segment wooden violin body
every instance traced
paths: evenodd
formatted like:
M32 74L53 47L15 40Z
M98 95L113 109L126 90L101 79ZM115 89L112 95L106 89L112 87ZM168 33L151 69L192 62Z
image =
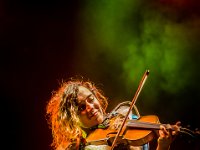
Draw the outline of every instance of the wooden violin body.
M155 133L152 130L152 125L159 124L159 120L157 116L153 115L149 115L147 116L143 116L136 120L128 120L126 124L119 135L117 143L123 143L128 144L134 146L140 146L145 144L149 142L155 137ZM117 131L117 129L114 130L109 128L103 129L98 129L94 130L91 134L90 133L86 139L88 145L92 144L93 145L103 145L103 144L111 146L110 145L112 144L113 140L116 135Z

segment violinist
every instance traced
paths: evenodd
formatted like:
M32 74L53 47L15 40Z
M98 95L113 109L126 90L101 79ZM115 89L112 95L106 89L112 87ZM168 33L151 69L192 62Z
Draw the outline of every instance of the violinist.
M86 141L87 137L94 129L99 128L99 126L105 119L107 115L106 110L108 104L107 99L103 94L103 92L99 89L90 81L76 80L72 79L63 83L57 91L54 91L51 98L47 104L46 111L48 122L52 131L53 140L51 145L54 150L96 150L94 149L103 150L109 150L110 146L106 144L98 145L87 145ZM159 131L159 135L157 147L157 150L168 150L173 139L173 134L178 133L167 129L162 125ZM140 146L135 146L122 144L118 144L114 149L121 149L146 150L150 148L148 143ZM118 126L122 117L123 119L123 113L110 119L109 126L114 127ZM178 129L178 125L174 125Z

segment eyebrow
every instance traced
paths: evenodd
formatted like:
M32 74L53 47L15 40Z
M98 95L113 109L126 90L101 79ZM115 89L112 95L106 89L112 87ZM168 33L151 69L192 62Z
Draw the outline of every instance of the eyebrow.
M91 96L94 94L90 94L83 100L85 101Z
M88 94L90 95L86 96L86 98L78 102L80 104L85 103L85 102L89 97L93 95L94 94Z

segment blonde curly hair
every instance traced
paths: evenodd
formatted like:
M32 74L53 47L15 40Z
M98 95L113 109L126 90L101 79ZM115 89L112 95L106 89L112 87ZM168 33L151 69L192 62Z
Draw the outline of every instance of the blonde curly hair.
M82 136L83 132L80 126L80 122L78 116L77 97L78 91L78 87L81 86L87 88L95 95L99 102L104 113L106 109L108 104L107 99L103 94L103 92L94 85L95 84L89 81L77 80L70 79L72 80L66 81L68 82L63 82L58 90L53 92L51 98L48 102L46 108L47 121L52 131L53 141L51 145L54 149L59 150L62 146L62 149L69 149L70 145L75 142L78 146L80 143L80 139Z

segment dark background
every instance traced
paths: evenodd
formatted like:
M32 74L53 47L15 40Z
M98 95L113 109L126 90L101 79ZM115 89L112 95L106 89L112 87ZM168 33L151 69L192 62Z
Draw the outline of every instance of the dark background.
M133 67L133 70L138 70L132 75L138 78L133 80L134 86L128 90L127 85L132 86L132 82L125 84L125 78L118 76L123 70L118 64L122 61L120 57L115 55L116 53L109 52L109 48L103 47L100 42L89 51L90 47L84 44L84 40L90 43L98 41L98 33L96 37L88 38L82 31L83 19L89 21L88 17L82 18L81 15L85 9L90 7L83 1L21 1L10 0L6 1L1 0L0 5L0 38L1 60L1 117L3 145L6 143L6 149L33 150L39 149L44 150L48 149L52 139L51 131L48 127L45 117L45 109L47 101L50 99L52 91L58 88L60 80L76 76L81 76L88 78L96 83L102 88L112 104L107 110L111 110L118 103L124 100L132 100L140 79L147 66L140 69ZM182 67L182 71L187 68L192 68L192 76L185 86L180 91L172 92L162 89L154 89L157 84L154 84L155 80L166 80L156 74L159 70L155 67L150 75L145 87L144 92L138 100L138 108L142 111L141 115L152 114L157 114L160 118L161 122L174 123L179 120L186 126L194 130L200 126L199 119L199 102L200 98L199 93L199 41L199 33L195 32L193 41L191 46L195 51L190 50L193 54L190 60L186 60L185 62L189 61L189 66ZM171 147L175 149L199 149L198 141L184 135L178 137L177 141ZM199 14L198 9L199 3L192 1L191 4L195 14ZM157 100L153 101L152 91L156 91L157 96L155 96ZM170 3L175 4L180 1L167 1ZM103 53L98 50L102 48L106 49ZM179 72L179 77L182 78L182 72ZM91 9L95 3L90 3ZM84 30L88 29L85 24ZM105 53L109 53L109 58ZM199 23L195 25L198 28ZM148 97L151 100L147 101ZM118 55L125 53L123 52Z

